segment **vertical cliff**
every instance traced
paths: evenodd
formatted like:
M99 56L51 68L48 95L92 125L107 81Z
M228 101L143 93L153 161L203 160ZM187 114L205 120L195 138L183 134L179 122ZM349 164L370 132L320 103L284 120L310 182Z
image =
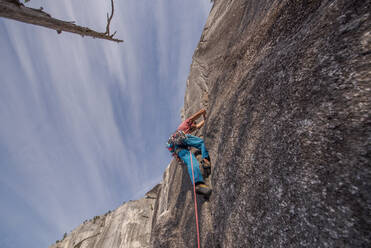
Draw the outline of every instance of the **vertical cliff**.
M371 102L371 1L365 0L215 0L199 44L194 54L185 97L184 116L188 116L202 108L207 108L207 118L205 126L197 135L203 136L210 153L212 162L212 174L206 181L214 190L209 202L199 196L198 201L202 247L371 247L371 173L370 160L371 120L370 116ZM164 173L163 181L151 193L152 197L128 203L111 213L82 225L52 248L107 247L196 247L196 234L192 187L186 169L173 160Z
M194 55L185 95L184 114L188 116L205 106L208 112L205 128L201 132L210 151L213 167L211 182L213 194L209 202L199 199L200 222L202 247L370 247L371 214L370 122L371 40L370 1L326 0L282 0L239 0L227 1L215 0L199 44ZM153 247L195 247L196 239L190 180L185 170L173 162L166 175L169 190L162 190L155 211L151 241Z

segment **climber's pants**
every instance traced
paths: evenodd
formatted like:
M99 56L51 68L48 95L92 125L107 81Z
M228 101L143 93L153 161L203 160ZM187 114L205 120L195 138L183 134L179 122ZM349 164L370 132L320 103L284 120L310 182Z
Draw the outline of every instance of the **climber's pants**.
M186 145L193 147L194 147L200 150L202 154L202 159L207 158L209 155L204 143L203 139L199 138L199 137L188 134L186 135L187 139L185 141Z
M198 161L194 155L193 153L186 149L183 149L178 152L178 155L183 162L187 165L189 175L191 179L191 182L193 182L192 172L191 161L191 155L192 157L193 169L194 173L195 183L202 182L203 184L204 180L201 173Z

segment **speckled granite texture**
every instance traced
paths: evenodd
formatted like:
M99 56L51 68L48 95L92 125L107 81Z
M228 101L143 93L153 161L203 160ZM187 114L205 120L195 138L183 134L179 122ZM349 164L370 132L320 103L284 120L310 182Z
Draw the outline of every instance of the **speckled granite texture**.
M371 247L371 215L370 116L371 32L370 1L270 0L216 0L207 22L198 47L194 54L185 97L184 112L187 116L206 106L208 113L205 129L201 131L211 154L213 165L212 185L214 192L209 203L199 199L202 247ZM169 188L184 187L171 193L169 207L159 225L154 222L151 240L154 247L195 247L196 241L194 217L189 200L191 189L185 173L173 164L173 178Z
M214 188L210 201L198 198L202 248L284 247L371 247L371 165L370 160L371 142L371 0L215 0L200 41L194 55L186 90L183 115L188 116L203 108L207 109L206 126L196 134L203 136L210 153L212 162L212 176L206 181ZM136 213L130 219L134 224L140 217L145 228L132 228L128 225L122 229L111 227L105 234L110 241L101 236L97 242L107 242L105 246L94 246L92 241L78 248L105 247L136 247L133 241L142 240L145 247L164 248L196 247L196 232L191 181L184 167L173 160L164 174L162 184L153 191L150 198L141 200L150 201L131 208ZM90 226L81 226L81 235L75 237L75 246L61 246L76 248L77 243L102 229L96 227L95 232L84 233ZM141 209L148 211L148 219L141 217ZM133 243L121 243L124 236Z

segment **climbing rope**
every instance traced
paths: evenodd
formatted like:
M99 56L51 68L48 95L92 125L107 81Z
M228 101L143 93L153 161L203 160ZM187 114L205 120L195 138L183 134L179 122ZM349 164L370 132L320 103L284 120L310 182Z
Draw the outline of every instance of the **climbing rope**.
M190 156L192 172L193 181L194 197L195 208L196 224L197 236L198 248L200 248L200 241L199 230L198 217L197 206L196 191L195 182L193 166L192 155L191 150L190 152Z

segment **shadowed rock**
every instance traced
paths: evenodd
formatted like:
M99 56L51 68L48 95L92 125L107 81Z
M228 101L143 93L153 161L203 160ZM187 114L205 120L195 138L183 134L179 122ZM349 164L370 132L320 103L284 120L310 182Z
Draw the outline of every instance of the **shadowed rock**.
M200 205L202 247L370 247L371 216L370 122L370 62L371 40L370 1L293 1L243 0L225 1L215 1L200 41L194 55L185 96L184 113L187 117L202 107L207 107L208 115L203 134L213 162L212 186L213 194L209 202ZM166 213L167 218L159 218L160 224L154 223L151 241L154 247L195 247L195 236L194 212L190 209L190 183L185 178L185 172L176 172L169 188L178 187L180 174L187 185L187 191L177 190ZM169 170L176 170L175 165L171 165Z
M211 156L212 174L208 183L214 189L209 201L198 198L201 238L202 247L371 247L371 221L370 114L371 8L371 1L343 0L330 1L320 0L239 0L227 1L215 0L199 44L194 54L186 90L183 116L189 116L202 108L207 108L207 119L204 129L199 131L198 135L203 135ZM127 225L120 236L117 228L92 228L88 225L79 227L82 231L73 240L79 242L92 236L88 247L137 247L130 244L123 246L122 240L140 230L145 230L143 248L150 242L151 247L196 247L196 229L191 181L184 166L173 160L164 174L162 183L142 201L155 201L144 229L135 227L135 218L142 218L139 214L133 215L132 226ZM93 246L98 238L104 243L105 237L112 241L109 245ZM91 236L104 231L107 235ZM144 203L145 210L152 204Z

